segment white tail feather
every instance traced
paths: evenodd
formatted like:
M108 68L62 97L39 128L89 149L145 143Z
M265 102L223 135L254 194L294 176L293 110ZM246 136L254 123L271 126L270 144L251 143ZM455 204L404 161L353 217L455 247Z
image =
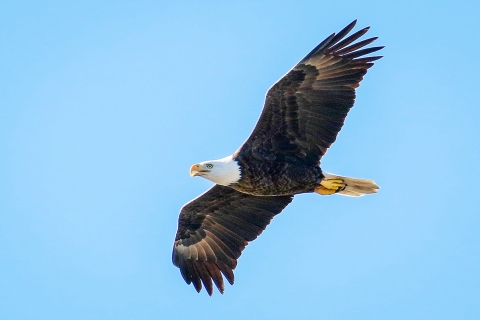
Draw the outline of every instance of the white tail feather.
M342 195L355 197L359 197L368 194L377 193L379 186L372 180L353 178L341 176L329 173L322 172L326 179L342 179L346 185L345 189L336 193Z

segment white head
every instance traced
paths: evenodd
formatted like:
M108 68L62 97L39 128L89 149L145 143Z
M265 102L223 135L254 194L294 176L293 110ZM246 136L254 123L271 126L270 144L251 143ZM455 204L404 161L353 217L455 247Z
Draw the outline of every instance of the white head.
M237 161L233 160L232 156L229 156L222 159L217 160L205 161L191 166L190 171L190 176L200 176L217 184L226 186L239 181L241 177L241 171Z

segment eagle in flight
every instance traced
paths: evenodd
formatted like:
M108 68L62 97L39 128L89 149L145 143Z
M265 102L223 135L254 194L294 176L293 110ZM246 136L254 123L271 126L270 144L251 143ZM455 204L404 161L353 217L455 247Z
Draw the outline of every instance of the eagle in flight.
M377 39L377 37L355 42L368 31L367 27L347 36L356 24L355 20L338 33L330 35L270 88L266 95L263 111L252 133L241 147L231 155L221 159L201 162L193 165L190 169L191 176L199 176L216 183L208 191L183 206L180 213L173 249L172 259L186 282L193 285L198 293L205 286L207 293L212 296L214 283L220 292L224 292L223 276L232 285L234 281L234 270L237 265L237 260L248 243L259 236L274 216L280 213L293 199L294 195L302 193L316 193L322 195L337 194L356 197L377 192L378 188L374 181L340 176L323 172L320 166L320 160L335 140L355 99L355 91L369 68L382 56L365 56L384 47L365 47Z

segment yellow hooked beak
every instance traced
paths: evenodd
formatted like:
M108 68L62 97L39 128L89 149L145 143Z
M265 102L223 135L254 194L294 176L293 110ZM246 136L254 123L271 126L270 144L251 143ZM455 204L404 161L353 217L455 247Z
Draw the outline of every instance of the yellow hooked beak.
M195 164L191 166L190 171L190 175L193 177L197 176L201 176L205 173L210 171L208 170L204 170L199 164Z

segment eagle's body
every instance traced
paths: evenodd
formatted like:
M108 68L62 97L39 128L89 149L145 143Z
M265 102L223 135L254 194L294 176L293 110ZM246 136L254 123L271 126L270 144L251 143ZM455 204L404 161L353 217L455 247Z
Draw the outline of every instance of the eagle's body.
M199 292L203 283L210 295L213 290L212 279L222 294L224 289L222 274L233 285L233 270L244 247L261 233L276 214L280 213L296 194L315 192L322 195L338 194L357 196L376 192L378 187L373 181L339 176L321 172L320 159L335 140L355 99L355 90L374 61L382 57L362 57L383 47L362 48L377 39L373 38L353 43L369 30L365 28L345 38L355 24L356 20L337 34L333 34L321 43L291 70L268 90L263 111L257 124L249 138L233 155L217 160L206 161L193 165L190 170L191 176L201 176L217 184L209 190L187 204L181 210L173 253L173 263L180 268L181 273L187 283L192 283Z
M307 164L301 159L293 157L283 159L279 159L274 155L261 157L252 155L252 150L247 150L246 155L238 155L233 158L239 163L242 173L239 181L229 186L240 192L258 196L266 196L293 195L301 193L313 192L323 178L324 177L319 166L312 166ZM253 163L251 159L256 159Z

